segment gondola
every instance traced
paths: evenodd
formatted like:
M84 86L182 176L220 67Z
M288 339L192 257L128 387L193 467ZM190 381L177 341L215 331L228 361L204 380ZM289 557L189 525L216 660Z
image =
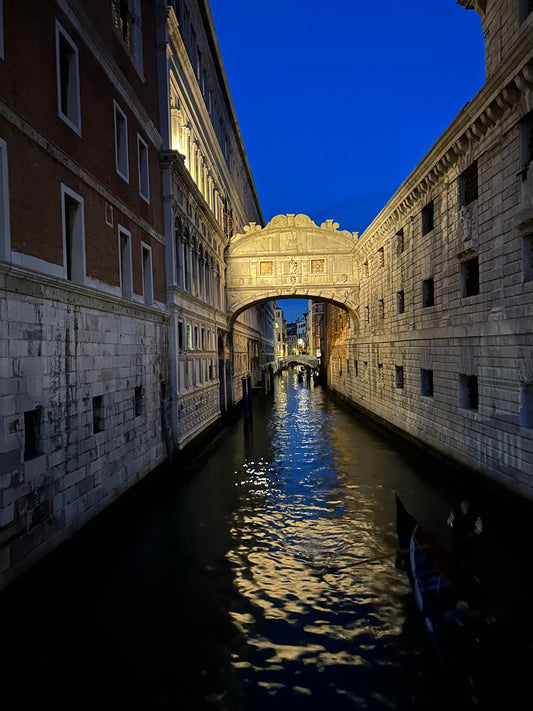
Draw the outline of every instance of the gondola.
M398 565L407 573L417 605L430 638L444 668L449 681L466 707L493 708L492 703L497 699L507 699L510 688L505 677L506 660L501 657L509 652L502 649L503 638L500 624L481 602L478 594L474 607L464 597L464 588L458 585L452 552L431 532L427 530L410 514L396 494L396 519L399 547Z

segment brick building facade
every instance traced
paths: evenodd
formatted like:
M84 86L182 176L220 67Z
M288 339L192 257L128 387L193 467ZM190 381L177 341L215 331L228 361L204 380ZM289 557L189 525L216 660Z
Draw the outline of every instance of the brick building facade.
M272 359L273 336L264 338L273 308L249 310L230 330L225 312L224 249L233 228L262 217L219 55L208 3L137 0L38 0L30 10L20 3L0 2L0 526L0 588L21 573L181 447L192 441L240 398L234 385L243 371L260 378L261 368ZM235 372L233 359L236 342L246 355Z

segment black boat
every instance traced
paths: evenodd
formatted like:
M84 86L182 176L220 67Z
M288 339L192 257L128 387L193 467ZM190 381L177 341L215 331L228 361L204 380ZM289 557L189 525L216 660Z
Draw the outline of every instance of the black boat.
M400 549L399 561L409 578L416 602L431 640L450 681L459 696L468 707L487 708L498 708L493 704L507 702L518 692L517 641L505 634L499 621L481 602L478 593L474 603L463 598L463 588L458 588L452 552L434 534L426 529L410 514L396 494L396 514L397 532Z

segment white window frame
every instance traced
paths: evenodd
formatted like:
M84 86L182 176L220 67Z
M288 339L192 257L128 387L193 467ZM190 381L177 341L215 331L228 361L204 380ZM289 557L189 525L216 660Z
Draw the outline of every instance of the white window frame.
M80 88L79 57L77 46L69 35L56 19L55 29L56 41L56 74L58 115L77 135L81 136L81 111ZM69 45L73 52L73 56L71 68L73 70L69 80L68 95L69 93L69 114L62 112L61 72L60 49L60 37Z
M137 134L138 167L139 195L150 205L150 190L149 167L149 152L148 145L141 136Z
M132 257L132 247L131 232L122 226L118 224L119 269L120 283L121 294L123 298L129 299L133 299L133 280ZM123 250L123 236L125 239L125 250Z
M129 184L129 157L128 134L128 127L127 116L114 99L113 101L114 113L115 147L116 169L117 174ZM121 130L121 125L118 119L122 121L123 130Z
M9 188L8 183L8 167L7 144L4 140L0 138L0 261L11 261L10 224Z
M153 285L153 272L152 251L151 247L143 242L141 242L141 253L142 275L143 291L144 303L151 306L154 302Z
M86 281L86 262L85 239L84 198L63 184L61 184L61 205L62 225L63 247L63 263L64 277L73 283L84 284ZM68 246L67 242L69 234L67 229L66 210L66 198L67 196L79 205L73 232L72 250L71 259L71 274L69 279L68 256Z

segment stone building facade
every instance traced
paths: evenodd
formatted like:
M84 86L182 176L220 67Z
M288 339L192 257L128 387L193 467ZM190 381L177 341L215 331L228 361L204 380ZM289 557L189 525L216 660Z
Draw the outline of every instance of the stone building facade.
M523 0L459 0L459 4L479 12L486 40L486 83L460 113L359 239L355 256L360 292L358 318L352 320L344 310L328 306L328 382L340 395L368 413L438 451L533 499L533 163L533 5Z
M170 456L172 448L183 448L241 398L239 377L246 372L260 380L262 368L273 359L273 307L259 307L242 314L231 329L226 315L224 250L233 229L262 217L221 62L208 3L141 0L41 0L31 6L0 2L0 590ZM235 366L235 351L244 354Z
M241 139L236 115L226 82L219 79L224 73L208 3L176 0L158 6L158 74L164 147L162 155L167 262L168 305L171 317L170 343L173 401L173 436L177 447L181 449L242 398L241 378L250 374L254 385L261 380L261 371L273 362L274 314L272 305L253 307L241 315L230 329L226 312L224 251L235 230L240 231L250 220L262 224L263 218L250 169Z

